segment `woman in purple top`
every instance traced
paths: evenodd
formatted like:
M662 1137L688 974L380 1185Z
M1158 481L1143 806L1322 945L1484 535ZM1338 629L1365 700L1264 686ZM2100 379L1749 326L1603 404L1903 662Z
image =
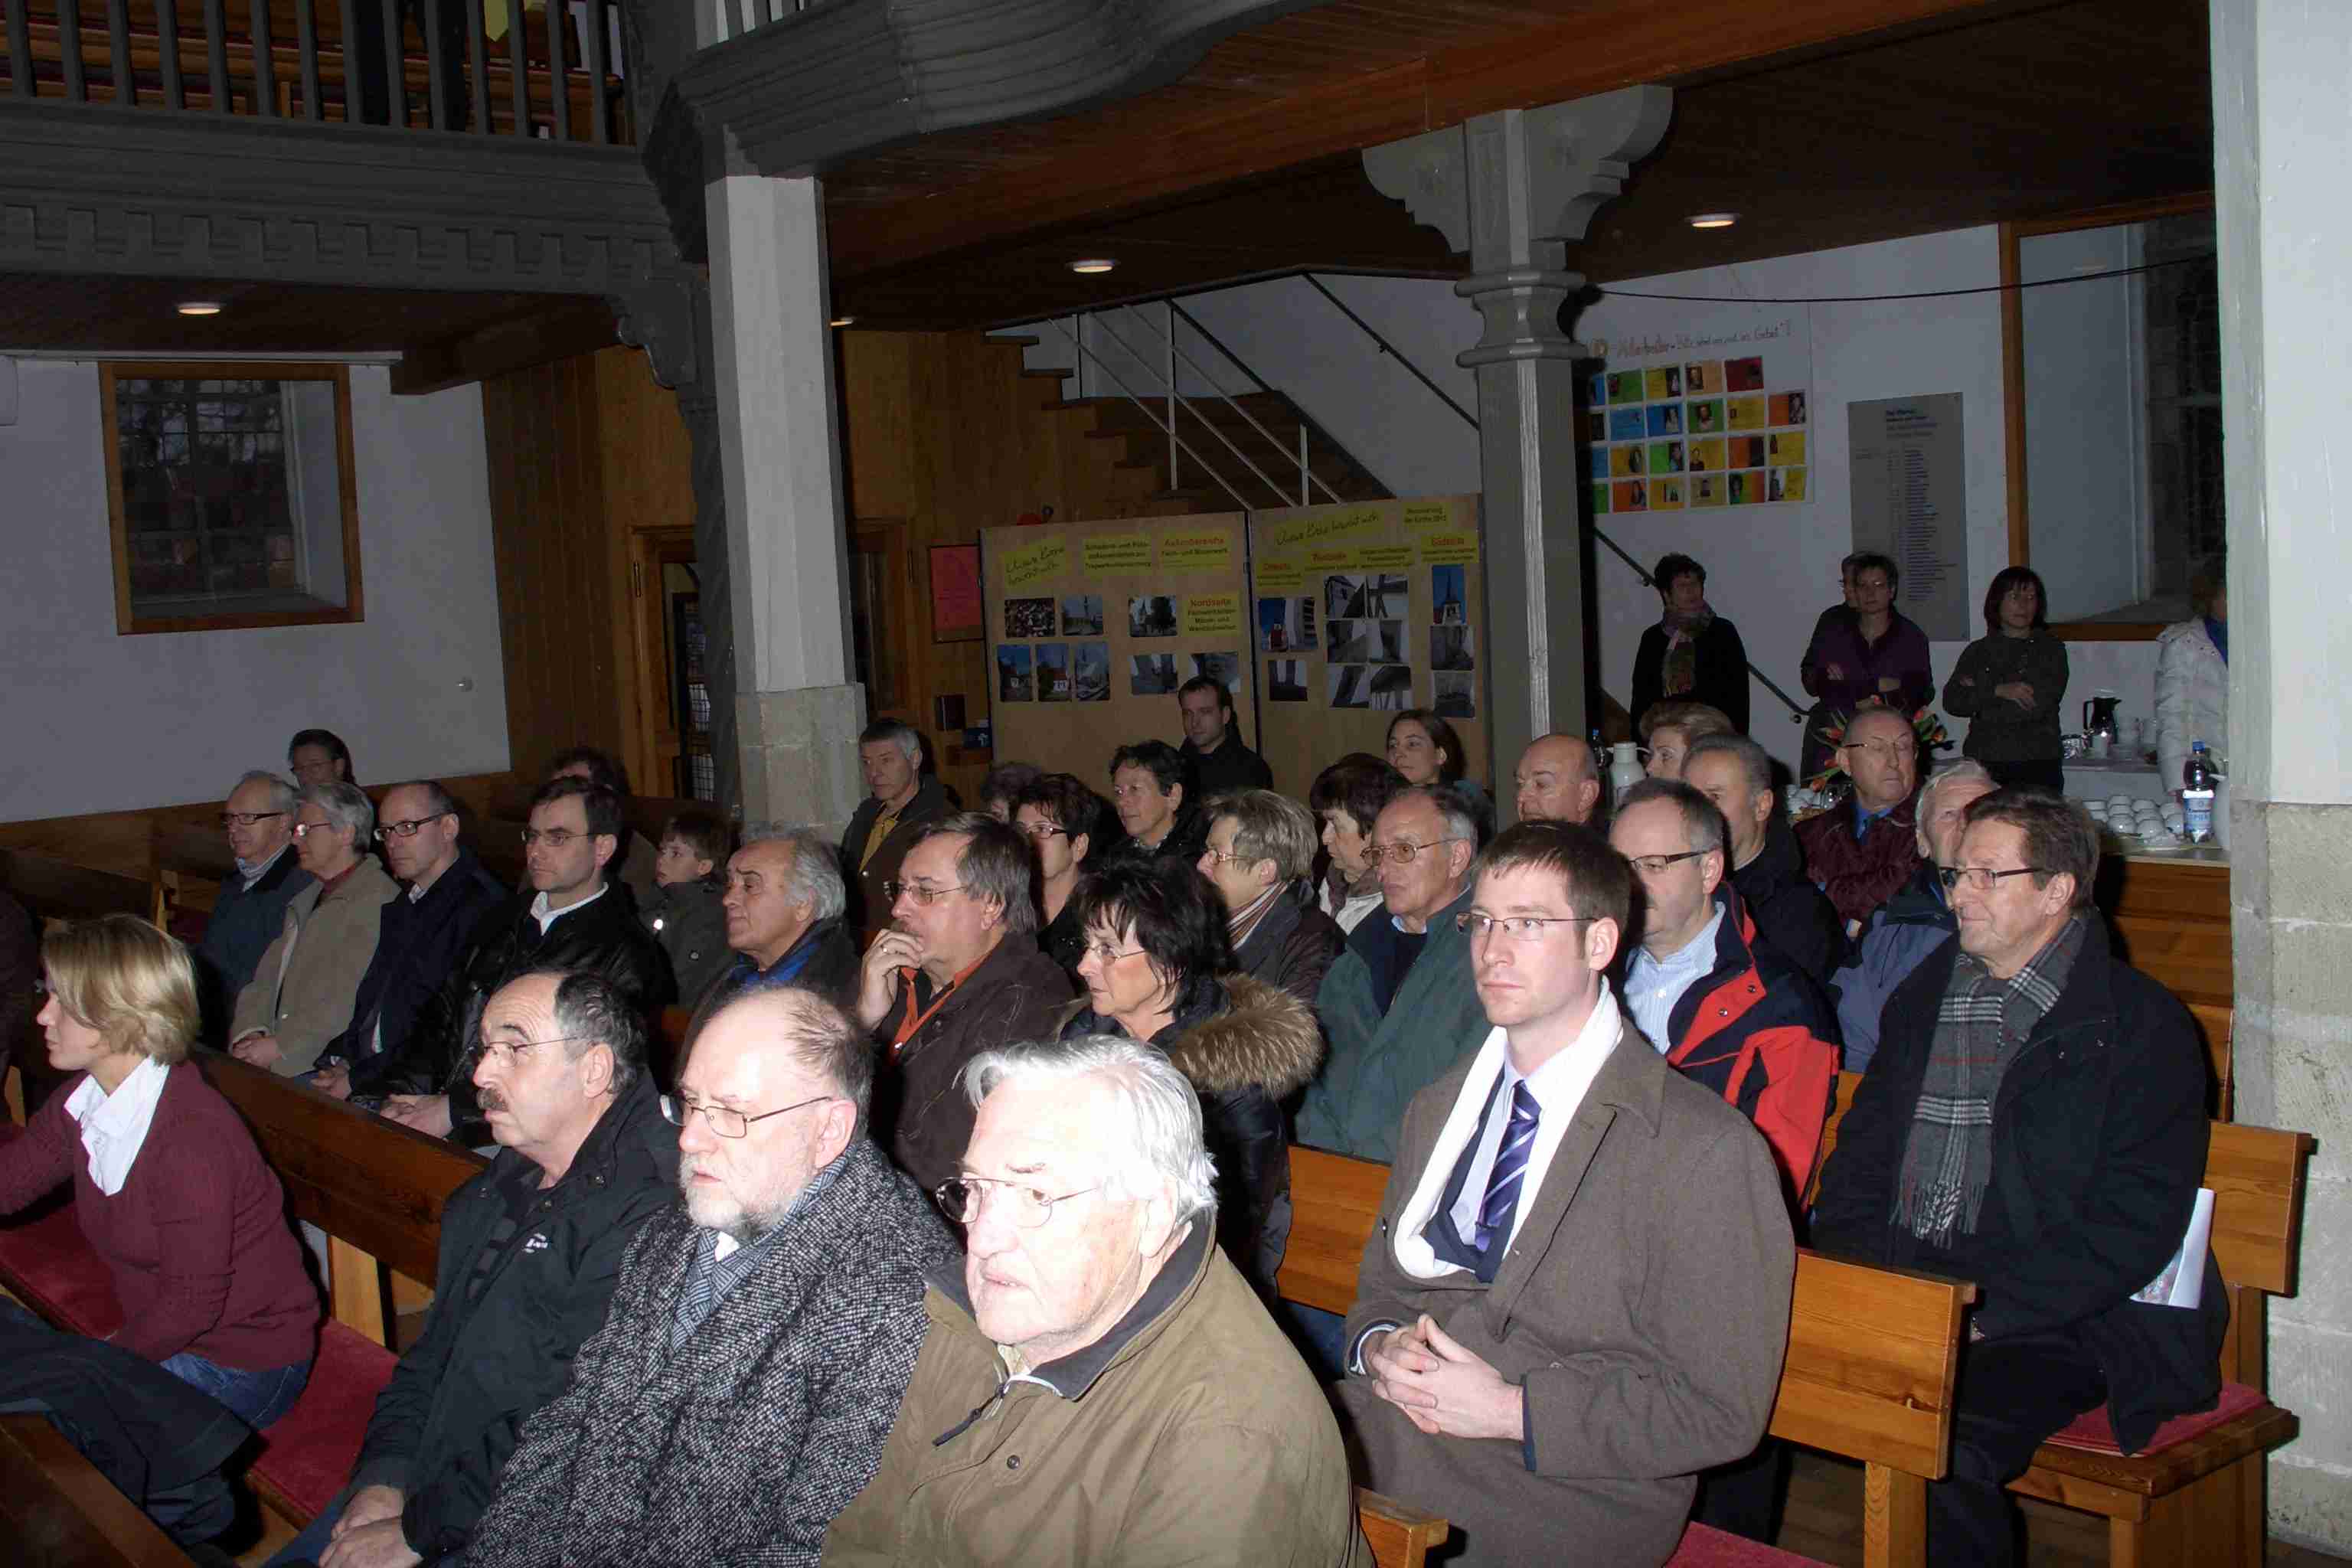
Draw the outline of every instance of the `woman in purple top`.
M1908 715L1932 701L1935 694L1927 639L1920 627L1892 607L1900 573L1893 560L1876 552L1857 552L1844 562L1845 603L1822 613L1800 670L1805 690L1818 700L1809 718L1800 776L1809 778L1827 765L1831 749L1821 731L1848 717L1873 698Z

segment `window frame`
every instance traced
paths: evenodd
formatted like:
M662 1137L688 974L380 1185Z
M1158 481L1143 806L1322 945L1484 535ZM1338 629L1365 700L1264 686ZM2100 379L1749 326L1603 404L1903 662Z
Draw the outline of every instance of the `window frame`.
M2088 209L2041 219L2002 222L1998 226L2004 402L2004 438L2007 481L2009 565L2031 565L2031 530L2028 489L2021 280L2019 243L2021 239L2215 210L2214 192L2208 189L2170 196ZM2048 629L2060 639L2070 641L2154 641L2166 627L2163 622L2053 621Z
M349 368L345 364L308 362L158 360L103 362L100 366L100 419L106 473L118 636L251 629L363 622L364 613ZM328 381L334 388L336 460L343 553L345 604L282 610L244 610L161 616L135 613L131 597L129 538L117 405L118 380L172 379Z

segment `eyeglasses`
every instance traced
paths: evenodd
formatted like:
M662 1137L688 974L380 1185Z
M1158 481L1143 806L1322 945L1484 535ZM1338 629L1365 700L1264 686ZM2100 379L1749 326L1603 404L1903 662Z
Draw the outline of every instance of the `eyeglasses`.
M1531 940L1544 934L1545 929L1552 925L1583 923L1600 917L1496 917L1470 910L1454 916L1457 930L1477 940L1485 940L1498 931L1517 941Z
M530 1051L541 1047L578 1042L588 1037L566 1037L532 1041L496 1042L482 1040L476 1041L473 1053L478 1061L496 1062L502 1059L509 1064L519 1065Z
M1124 957L1143 954L1146 949L1118 950L1089 942L1084 950L1085 955L1092 957L1101 963L1108 964Z
M453 815L447 812L438 812L423 818L385 823L374 828L373 837L378 842L384 841L395 836L404 839L413 837L419 830L432 821Z
M911 898L918 906L927 908L947 894L964 890L963 885L932 886L893 879L885 881L883 888L886 899L894 904L902 895Z
M1036 822L1021 826L1020 830L1035 839L1045 839L1056 836L1066 836L1068 830L1059 826L1045 822Z
M1990 890L1996 880L2024 874L2046 872L2048 868L2036 866L2027 866L2013 868L2000 869L1980 867L1937 868L1935 875L1947 890L1964 884L1972 891L1981 893Z
M1445 837L1439 840L1421 844L1401 841L1387 845L1369 844L1364 847L1363 855L1369 864L1377 865L1386 861L1402 865L1410 863L1420 850L1435 848L1446 844L1465 841L1455 837Z
M829 1095L811 1098L779 1110L751 1116L730 1107L696 1102L680 1096L660 1096L659 1104L664 1119L683 1131L697 1113L702 1115L712 1134L725 1139L740 1139L746 1135L750 1124L841 1097Z
M1236 852L1221 851L1211 846L1203 847L1203 856L1220 864L1229 862L1251 864L1266 857L1254 857Z
M1839 749L1867 752L1883 760L1890 758L1915 760L1918 753L1916 744L1906 746L1881 741L1862 742L1847 742Z
M335 825L330 822L306 823L296 821L291 829L292 837L302 839L313 831L331 831Z
M1695 849L1666 855L1653 855L1629 858L1630 865L1643 875L1654 876L1661 873L1677 863L1697 858L1712 852L1706 849Z
M286 816L284 811L251 813L243 813L225 811L219 814L218 821L221 827L250 827L261 821Z
M576 839L593 837L593 835L563 828L540 829L526 827L520 830L521 841L527 848L542 842L552 849L561 850Z
M989 1192L997 1193L1006 1205L1001 1211L1016 1228L1034 1229L1047 1222L1056 1203L1100 1190L1095 1186L1053 1196L1035 1187L988 1178L968 1177L947 1181L932 1191L935 1201L950 1220L968 1226L979 1217Z

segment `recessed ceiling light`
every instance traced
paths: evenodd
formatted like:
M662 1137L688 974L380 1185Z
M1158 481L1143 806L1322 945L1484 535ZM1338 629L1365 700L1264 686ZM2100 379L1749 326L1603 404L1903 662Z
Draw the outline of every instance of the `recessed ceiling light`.
M856 318L850 314L833 317L830 321L830 325L835 328L845 328L854 324Z
M1720 228L1731 226L1738 221L1738 214L1727 212L1696 214L1687 220L1691 227L1703 229Z
M1112 271L1118 264L1115 259L1096 258L1073 260L1067 265L1073 272L1082 274L1101 274Z
M177 312L184 316L210 316L221 313L223 307L218 301L200 300L181 301L176 307Z

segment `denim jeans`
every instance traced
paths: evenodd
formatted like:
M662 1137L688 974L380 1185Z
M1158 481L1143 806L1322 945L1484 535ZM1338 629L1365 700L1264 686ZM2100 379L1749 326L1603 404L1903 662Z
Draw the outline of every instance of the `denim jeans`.
M258 1431L274 1423L289 1410L306 1386L310 1362L258 1372L221 1366L190 1352L181 1352L159 1363L164 1370L215 1399Z
M302 1568L316 1563L330 1544L333 1530L353 1493L353 1489L347 1486L313 1520L305 1529L270 1559L265 1568Z

